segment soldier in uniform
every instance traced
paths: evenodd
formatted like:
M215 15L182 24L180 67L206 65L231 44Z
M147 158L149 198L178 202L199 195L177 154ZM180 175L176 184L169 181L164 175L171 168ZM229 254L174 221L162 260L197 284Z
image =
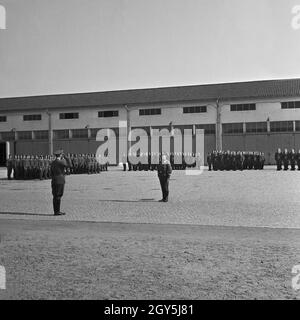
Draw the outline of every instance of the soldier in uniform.
M254 152L250 152L249 154L248 161L248 166L249 170L252 170L254 167Z
M71 174L71 168L73 167L71 158L71 154L69 152L65 158L66 162L67 162L68 166L66 170L66 174L69 175Z
M216 151L215 155L216 169L217 170L221 170L223 168L222 161L222 151Z
M87 168L87 173L90 174L92 173L92 164L91 155L88 154L84 159L84 167Z
M73 166L74 164L73 172L74 174L78 174L79 172L79 160L77 155L75 154L73 158Z
M291 167L291 170L294 171L295 171L296 161L296 154L294 149L293 148L289 154L289 159Z
M171 152L170 157L170 163L173 171L174 168L174 152Z
M44 156L40 156L38 160L38 171L39 179L42 180L43 180L44 176L45 164L43 157Z
M224 171L225 167L225 152L223 151L220 152L219 169L222 171Z
M11 176L13 169L13 160L11 155L10 154L6 162L7 172L7 176L8 180L11 180Z
M211 171L212 159L212 154L210 151L207 155L207 159L208 171Z
M55 159L51 164L51 173L52 179L51 183L53 199L53 205L54 215L57 216L65 215L66 214L60 211L61 199L64 193L65 179L65 170L68 166L66 160L62 157L63 151L59 150L54 153L55 155Z
M248 152L243 152L243 170L247 170L248 168L248 161L249 157Z
M25 171L24 166L25 168L24 162L25 164L26 157L25 155L19 156L19 154L16 158L16 171L17 169L16 176L17 176L16 179L25 179Z
M24 158L22 162L24 174L24 179L26 180L30 178L30 156L24 156Z
M287 149L285 149L282 156L284 168L285 171L287 171L289 166L289 154Z
M282 163L283 159L281 150L279 147L275 154L275 159L277 167L277 171L283 170L282 169Z
M260 168L260 157L259 153L255 152L254 157L254 169L257 170Z
M239 150L236 155L236 169L242 171L243 169L243 161L242 154Z
M14 155L12 163L13 165L13 178L16 179L17 179L17 155Z
M35 156L33 160L33 178L36 179L34 178L39 178L39 156Z
M168 202L169 190L169 181L172 171L171 165L169 161L167 159L166 155L164 155L163 154L161 163L158 166L158 175L161 187L162 193L163 198L159 201L161 202Z
M237 158L236 153L234 150L231 154L231 169L234 171L238 170L237 169Z
M260 152L260 168L258 169L263 170L264 168L265 161L265 157L264 153Z
M225 153L224 162L224 166L226 171L232 170L231 169L231 154L229 150Z
M50 156L45 156L43 162L44 160L44 174L43 178L45 179L49 179L50 177Z

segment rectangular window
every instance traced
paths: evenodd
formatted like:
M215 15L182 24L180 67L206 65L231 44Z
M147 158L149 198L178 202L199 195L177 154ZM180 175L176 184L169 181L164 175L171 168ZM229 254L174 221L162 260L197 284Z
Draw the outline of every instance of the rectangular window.
M72 137L76 139L84 138L88 138L88 130L86 129L76 129L72 130Z
M273 132L293 132L293 121L273 121L275 122L270 122L270 131Z
M98 113L98 117L118 117L119 115L119 114L118 110L112 110L108 111L99 111Z
M7 117L5 116L0 116L0 122L7 122Z
M31 140L32 138L32 132L30 131L19 131L17 134L19 140Z
M258 133L267 132L267 122L249 122L251 123L246 123L246 132L249 133Z
M300 101L291 101L287 102L282 102L281 104L281 108L284 109L296 109L300 108Z
M55 130L53 131L54 139L69 139L69 130Z
M201 125L196 125L196 129L204 129L204 133L207 134L215 134L216 130L216 128L215 124L205 124Z
M60 113L59 116L60 119L78 119L79 117L79 113Z
M223 133L225 134L242 133L243 133L243 123L230 123L228 124L223 124Z
M33 114L29 115L23 115L23 121L40 121L42 118L41 114Z
M5 141L14 140L15 138L15 133L12 131L8 131L10 132L1 132L1 139Z
M34 138L38 140L48 140L48 131L46 130L42 130L40 131L34 131Z
M142 116L158 115L161 115L161 109L159 108L155 108L151 109L139 109L139 115Z
M190 107L183 107L183 112L184 114L191 113L206 113L207 111L207 106L194 106Z
M252 104L254 103L250 104L233 104L230 106L230 110L233 111L251 111L256 110L256 104Z

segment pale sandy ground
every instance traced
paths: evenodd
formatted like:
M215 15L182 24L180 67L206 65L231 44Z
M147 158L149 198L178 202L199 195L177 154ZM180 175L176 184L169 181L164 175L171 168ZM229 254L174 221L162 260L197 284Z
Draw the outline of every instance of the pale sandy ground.
M171 225L65 222L51 222L12 220L2 220L0 228L1 240L1 252L0 265L6 266L7 278L7 291L0 291L0 299L299 299L300 294L293 290L291 284L292 277L291 268L300 262L300 230L284 229L190 226Z
M68 176L63 208L68 214L64 217L56 218L51 215L50 181L8 181L3 178L4 172L0 171L0 257L0 265L5 266L7 273L7 290L0 290L0 299L176 299L298 299L300 294L291 287L293 265L300 265L300 172L276 172L272 167L262 172L204 172L202 176L188 177L178 171L172 175L170 203L166 204L156 203L161 198L156 174L150 172L125 173L116 171L90 176Z

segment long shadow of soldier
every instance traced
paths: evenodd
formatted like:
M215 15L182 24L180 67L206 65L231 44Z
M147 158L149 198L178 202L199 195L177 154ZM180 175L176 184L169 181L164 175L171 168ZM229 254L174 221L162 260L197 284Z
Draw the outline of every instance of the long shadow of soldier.
M21 215L25 216L23 215L28 216L53 216L53 214L38 214L34 213L18 212L0 212L0 215Z

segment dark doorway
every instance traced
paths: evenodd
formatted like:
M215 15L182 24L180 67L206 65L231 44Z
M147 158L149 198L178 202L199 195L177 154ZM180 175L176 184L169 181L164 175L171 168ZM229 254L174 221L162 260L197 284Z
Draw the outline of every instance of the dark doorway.
M0 142L0 166L5 166L6 164L6 143L4 142Z

